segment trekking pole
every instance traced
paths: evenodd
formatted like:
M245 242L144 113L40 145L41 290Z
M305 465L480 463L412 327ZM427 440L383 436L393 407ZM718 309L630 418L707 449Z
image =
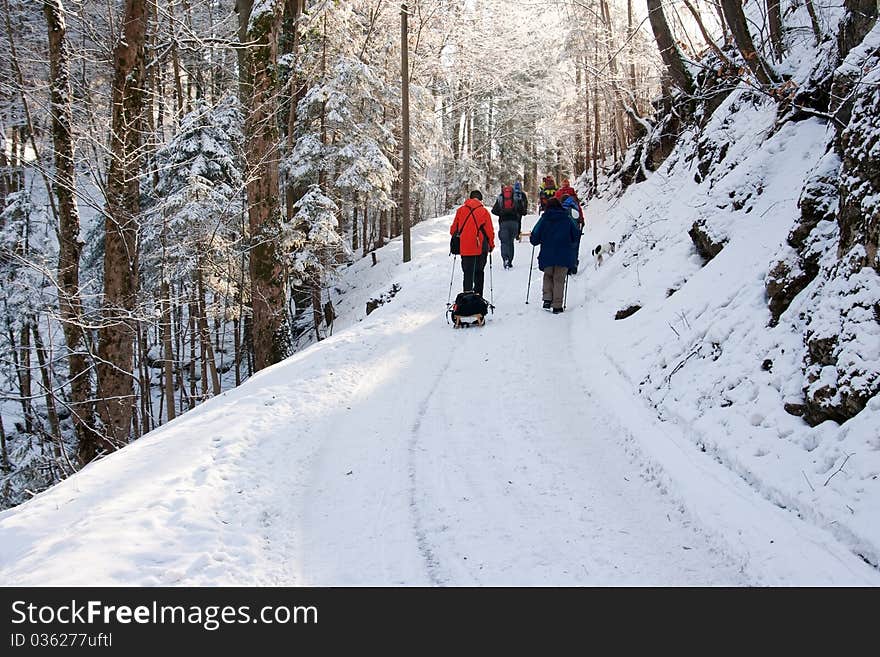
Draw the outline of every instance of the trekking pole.
M564 288L563 309L563 311L566 307L567 297L567 291L569 275L568 272L566 275Z
M454 255L453 259L451 276L450 280L449 293L447 303L447 307L449 307L451 302L451 297L454 278L455 268L455 264L457 256L458 255Z
M493 303L494 299L493 284L492 261L492 254L490 250L489 255L490 279L490 301L489 308L493 315L494 313L494 307Z
M528 304L529 302L530 283L532 274L534 259L535 246L533 245L531 258L530 263L529 276L528 280L527 293L525 303Z

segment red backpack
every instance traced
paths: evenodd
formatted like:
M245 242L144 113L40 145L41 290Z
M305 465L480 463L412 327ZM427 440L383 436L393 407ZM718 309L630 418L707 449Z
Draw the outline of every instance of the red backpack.
M505 211L513 211L517 208L514 200L513 187L511 186L504 186L502 189L502 200L501 209Z

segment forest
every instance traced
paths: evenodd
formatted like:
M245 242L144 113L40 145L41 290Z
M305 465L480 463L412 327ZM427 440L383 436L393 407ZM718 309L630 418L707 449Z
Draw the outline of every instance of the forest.
M816 277L829 281L822 294L857 294L862 267L878 268L877 91L876 0L817 3L812 0L563 0L541 3L524 0L39 0L2 0L3 44L0 57L0 509L15 505L332 333L336 312L331 297L340 272L394 239L403 238L405 260L420 258L409 246L410 227L454 209L475 188L492 198L502 184L520 180L533 200L542 176L570 177L584 199L617 195L656 172L680 139L696 139L707 171L723 165L725 146L700 133L730 91L744 86L777 104L777 125L816 116L837 129L824 164L803 190L802 219L768 278L767 295L774 323ZM859 340L858 323L880 322L880 306L856 301L846 309L829 305L835 335L809 330L806 399L790 409L810 422L843 421L857 414L880 387L880 374L852 361L840 336ZM790 50L809 47L819 54L804 82L787 63ZM814 229L827 219L840 224L840 244L817 240ZM706 225L693 225L696 249L719 249ZM821 249L837 251L834 265L820 265ZM839 385L828 387L829 368L837 368Z

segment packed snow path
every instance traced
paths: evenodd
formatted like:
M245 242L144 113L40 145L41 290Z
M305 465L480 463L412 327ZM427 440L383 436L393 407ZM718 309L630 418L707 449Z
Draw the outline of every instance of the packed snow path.
M878 584L880 576L825 533L767 502L731 473L659 424L604 353L591 318L589 243L581 244L581 273L570 281L567 312L557 317L540 309L541 272L532 272L530 304L525 304L531 245L517 243L513 270L492 269L495 310L485 327L454 331L443 317L452 260L447 254L449 217L419 225L414 237L415 262L400 266L399 241L379 251L380 267L359 261L347 275L353 288L339 305L350 326L192 412L16 509L0 514L0 580L3 584L256 585L609 585ZM394 284L402 286L398 295L360 322L364 301ZM461 288L461 270L456 263L453 290Z

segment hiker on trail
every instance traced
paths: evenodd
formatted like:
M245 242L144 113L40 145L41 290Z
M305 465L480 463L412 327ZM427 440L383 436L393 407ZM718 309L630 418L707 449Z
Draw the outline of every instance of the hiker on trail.
M522 225L522 217L528 214L528 198L525 192L522 188L521 182L517 180L514 184L514 199L519 210L519 218L517 230L517 241L521 241Z
M554 197L548 200L545 211L531 232L530 243L541 246L538 258L539 269L544 272L543 285L543 308L548 309L552 307L552 313L557 314L563 312L564 287L569 271L575 264L573 245L577 243L580 231L567 210L563 208L560 201Z
M513 239L519 235L522 215L522 200L517 203L515 188L511 186L503 186L501 192L496 199L491 212L499 218L499 226L498 233L501 243L501 252L504 269L511 269L514 253Z
M495 233L491 217L482 202L483 197L480 191L475 190L470 193L470 197L456 212L454 220L450 228L450 236L460 232L460 251L463 274L463 291L474 291L482 296L484 287L484 271L488 254L494 250Z
M543 213L546 209L548 200L555 196L557 189L556 184L552 176L545 176L539 190L539 213Z
M578 237L572 248L574 263L570 272L572 274L576 274L578 270L579 258L579 250L580 240L583 233L584 221L582 209L576 198L565 193L561 199L562 208L567 211L571 219L577 226Z
M572 197L575 206L579 214L578 223L581 229L583 229L585 221L583 211L577 193L571 185L569 179L563 179L562 184L555 192L555 197L559 199L564 205L564 197L568 196Z

